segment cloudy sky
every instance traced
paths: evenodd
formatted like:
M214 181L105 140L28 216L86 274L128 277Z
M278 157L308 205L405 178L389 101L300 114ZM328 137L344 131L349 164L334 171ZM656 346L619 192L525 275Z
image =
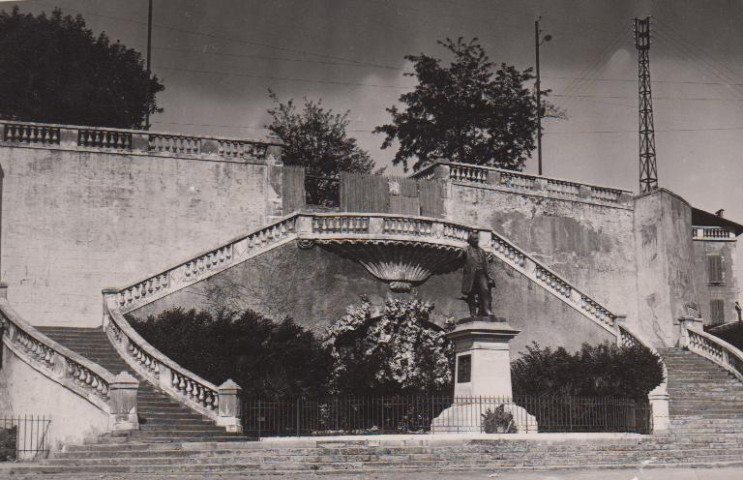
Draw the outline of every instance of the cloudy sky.
M743 2L715 0L632 1L566 0L262 0L155 0L152 67L167 88L157 99L165 111L153 118L154 130L258 138L265 138L269 87L283 97L323 99L324 104L338 111L351 110L351 132L382 166L389 163L393 151L380 149L382 137L370 131L390 118L384 110L415 82L402 74L410 69L403 55L421 53L444 55L435 40L447 37L478 37L493 60L525 68L534 66L534 20L541 15L543 32L554 37L542 47L543 86L552 90L552 102L567 110L568 120L546 120L543 145L545 175L638 191L637 64L632 27L633 18L653 15L654 27L651 61L660 185L676 192L696 206L712 211L724 207L729 218L743 222L743 164L740 159L743 134ZM18 3L23 11L38 12L60 6L65 13L82 14L91 28L144 52L146 45L147 0L30 0ZM536 172L536 161L528 162L526 172ZM0 7L8 8L17 2L4 2Z

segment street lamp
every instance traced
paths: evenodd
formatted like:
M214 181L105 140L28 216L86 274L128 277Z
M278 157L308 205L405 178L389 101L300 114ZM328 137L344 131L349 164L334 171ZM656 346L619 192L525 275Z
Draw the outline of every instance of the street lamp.
M535 22L535 39L536 61L536 86L537 130L538 169L538 174L542 175L543 171L542 166L542 154L541 139L542 135L541 126L542 111L541 100L540 61L540 45L551 40L552 36L548 34L542 37L541 36L542 32L539 25L541 19L541 15Z

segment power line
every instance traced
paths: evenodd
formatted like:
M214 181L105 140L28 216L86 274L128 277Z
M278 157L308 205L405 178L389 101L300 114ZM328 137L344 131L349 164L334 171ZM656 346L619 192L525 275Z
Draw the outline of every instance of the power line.
M223 75L251 78L279 81L285 81L305 83L311 83L354 86L364 87L394 89L407 90L414 88L410 87L394 85L374 84L369 84L354 82L349 82L329 80L318 80L294 77L283 77L232 72L209 70L191 69L180 67L156 66L161 70L169 70L193 73L215 75Z

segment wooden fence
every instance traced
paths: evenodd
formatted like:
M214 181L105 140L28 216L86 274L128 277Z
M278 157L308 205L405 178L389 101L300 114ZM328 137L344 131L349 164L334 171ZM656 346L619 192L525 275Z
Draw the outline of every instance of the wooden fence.
M341 172L339 182L339 210L345 212L388 213L406 215L418 215L439 218L444 217L445 184L440 180L419 180L412 178ZM328 208L328 203L316 205L306 192L313 192L316 185L307 183L329 180L306 175L304 168L285 166L283 176L283 206L286 213L302 209L308 205Z

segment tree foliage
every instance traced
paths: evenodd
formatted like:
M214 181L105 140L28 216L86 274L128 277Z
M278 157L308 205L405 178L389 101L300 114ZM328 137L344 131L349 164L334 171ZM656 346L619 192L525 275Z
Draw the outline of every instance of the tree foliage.
M15 7L11 13L0 12L0 106L0 118L27 121L129 128L141 126L147 112L154 113L159 111L154 96L164 88L155 76L148 76L139 53L117 42L112 43L104 32L96 37L87 27L82 17L63 16L61 10L55 9L51 16L23 14Z
M407 171L409 158L417 158L412 169L417 170L441 158L452 161L520 170L535 147L534 136L536 125L536 100L525 84L534 79L530 68L521 71L502 62L497 71L476 38L466 43L461 37L456 42L448 38L438 43L453 55L453 61L445 66L441 60L425 54L404 57L413 63L414 73L405 73L418 79L418 83L412 92L404 93L399 99L404 105L403 111L394 106L387 109L393 118L391 123L377 127L374 132L387 134L381 148L389 148L397 140L400 146L392 162L396 165L402 163ZM542 116L547 103L543 102L541 112Z
M308 174L325 177L336 177L340 171L349 171L369 174L374 168L374 163L369 154L357 145L357 140L347 134L349 111L339 114L323 107L321 100L316 102L305 98L301 112L292 98L284 103L270 90L269 95L275 106L268 110L272 122L266 127L284 143L283 154L283 163L289 165L305 166Z
M661 360L658 356L643 346L619 347L614 344L605 343L595 346L584 344L579 352L570 355L562 346L552 351L549 347L541 349L537 343L533 343L521 358L513 362L511 368L514 395L528 395L533 396L558 395L594 397L624 397L646 399L648 393L663 381L663 372Z
M140 335L166 355L187 369L218 385L230 378L242 386L245 395L273 399L302 396L316 397L323 395L330 374L331 362L330 356L316 337L288 318L277 323L248 309L238 314L220 313L214 316L207 312L176 308L142 320L130 317L130 322Z
M329 348L333 361L330 389L333 393L356 395L386 395L449 392L452 380L453 347L445 337L445 331L429 321L429 316L433 306L415 299L411 300L387 299L381 316L373 317L370 302L363 296L359 304L349 306L345 316L327 328L323 337L325 345Z

